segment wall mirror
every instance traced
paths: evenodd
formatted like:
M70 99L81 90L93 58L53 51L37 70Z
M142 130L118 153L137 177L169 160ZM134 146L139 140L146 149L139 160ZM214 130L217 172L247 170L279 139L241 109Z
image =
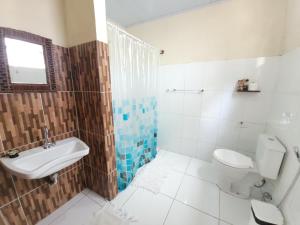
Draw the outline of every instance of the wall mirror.
M22 91L50 91L55 89L54 72L52 58L52 40L36 35L27 32L15 30L7 28L0 28L0 88L1 92Z

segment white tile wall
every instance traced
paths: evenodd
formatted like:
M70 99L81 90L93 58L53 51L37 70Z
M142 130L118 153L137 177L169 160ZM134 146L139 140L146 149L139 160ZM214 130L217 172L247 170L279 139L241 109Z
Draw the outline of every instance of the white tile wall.
M265 132L278 136L286 146L288 150L279 179L274 184L273 198L276 205L280 203L288 225L296 225L299 221L300 209L299 190L300 177L296 181L296 185L289 191L300 169L300 164L295 157L292 149L296 146L300 146L300 62L300 49L296 49L281 57L277 57L237 60L204 62L181 65L169 65L160 67L159 86L159 144L160 148L196 157L203 160L210 161L214 148L231 148L251 156L255 154L257 138L260 133ZM249 78L258 81L262 93L257 94L249 93L238 93L234 92L235 81L242 78ZM187 93L173 94L164 92L167 88L186 89L205 89L204 93L199 95Z
M253 156L255 152L256 140L258 134L264 131L269 113L271 103L272 93L276 83L278 71L279 61L279 57L272 57L270 58L263 58L236 60L201 62L197 63L174 65L161 66L159 78L159 146L160 148L196 157L203 160L211 160L212 152L216 147L225 148L231 148ZM261 93L236 93L234 90L236 81L243 78L249 78L258 81L262 91ZM194 90L205 89L204 93L200 94L186 93L167 93L165 89L172 89L174 88L179 89ZM239 123L243 120L243 124Z
M300 147L300 138L299 140L300 132L300 84L300 50L299 48L286 54L281 57L279 75L278 80L273 99L271 112L267 127L267 132L272 133L279 137L286 146L288 151L283 165L280 177L275 183L275 189L273 195L275 205L276 204L283 203L283 211L287 221L287 224L294 225L299 224L300 218L300 201L299 188L300 178L298 178L297 184L293 187L291 192L289 193L291 186L295 181L297 174L300 169L300 164L294 154L293 149L296 146Z

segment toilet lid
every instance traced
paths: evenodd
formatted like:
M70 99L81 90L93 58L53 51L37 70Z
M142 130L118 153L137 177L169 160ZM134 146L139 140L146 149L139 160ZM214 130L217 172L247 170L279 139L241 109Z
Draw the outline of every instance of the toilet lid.
M256 200L252 200L251 203L252 212L255 219L258 224L264 224L279 225L283 225L284 223L284 219L282 214L279 209L275 206L271 204Z
M245 169L249 169L254 167L252 159L249 157L239 153L235 151L224 149L218 149L214 151L214 158L220 162L228 166L230 166L234 168Z

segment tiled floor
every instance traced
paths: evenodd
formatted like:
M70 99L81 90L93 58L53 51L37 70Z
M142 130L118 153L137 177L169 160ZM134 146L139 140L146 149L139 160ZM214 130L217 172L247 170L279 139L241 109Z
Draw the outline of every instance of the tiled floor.
M130 224L135 225L227 225L248 225L248 221L250 213L250 202L247 200L238 199L219 190L211 176L214 171L210 169L210 164L199 160L169 152L161 151L155 160L162 165L167 165L172 168L160 190L160 193L155 194L142 188L132 185L120 194L111 202L116 208L120 208L129 215L137 220ZM89 190L85 190L59 209L39 223L38 225L89 225L95 213L102 209L106 202L99 196Z

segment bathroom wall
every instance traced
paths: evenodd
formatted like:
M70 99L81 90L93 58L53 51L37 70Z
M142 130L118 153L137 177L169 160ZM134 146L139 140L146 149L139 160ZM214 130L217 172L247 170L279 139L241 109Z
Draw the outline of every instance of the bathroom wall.
M279 72L279 76L273 99L271 112L267 127L267 132L272 133L279 137L288 149L279 179L275 183L275 189L273 195L274 203L279 204L285 216L286 222L289 225L295 225L299 223L300 208L299 191L299 187L300 177L296 175L300 172L300 163L299 161L294 153L294 149L300 146L299 138L300 128L300 108L299 104L300 96L299 79L300 67L299 63L300 59L300 23L300 2L296 0L287 0L286 23L286 27L283 42L283 52L285 52L281 58L281 62Z
M102 16L95 16L95 13L105 15L105 0L66 0L66 16L69 44L76 44L69 49L72 72L74 79L74 89L76 93L77 111L80 132L79 133L80 138L90 146L90 154L84 160L87 187L104 197L108 199L113 199L118 193L117 184L115 150L115 143L113 131L112 102L110 78L108 46L105 42L107 40L106 33L106 18ZM98 33L105 30L103 34Z
M287 4L285 32L284 38L283 49L284 52L287 52L296 48L300 47L300 29L299 31L300 23L300 1L296 0L287 0Z
M159 116L158 120L159 126L158 144L160 148L196 157L200 159L210 161L211 159L213 150L217 148L226 148L235 149L250 156L254 156L256 145L258 135L264 131L269 114L272 97L272 93L277 80L278 66L279 57L269 57L265 58L260 58L233 60L201 62L186 64L182 64L161 66L159 77ZM249 78L255 80L259 83L261 93L238 93L234 91L236 81L242 78ZM165 91L172 88L190 90L199 90L204 89L204 92L200 94L188 93L169 93Z
M114 198L118 191L117 187L116 168L115 149L113 120L112 113L112 102L110 78L108 51L108 45L98 41L86 43L70 48L70 56L74 80L74 89L76 93L76 99L79 125L80 135L81 139L90 146L90 154L84 158L84 162L86 174L87 187L104 197L110 199Z
M53 45L55 77L58 91L54 92L35 93L31 92L23 93L0 93L0 149L1 155L12 149L25 150L42 145L42 141L43 137L42 128L46 126L50 131L49 136L54 140L58 140L73 136L79 136L77 120L75 97L71 75L68 49L57 45ZM33 180L25 180L9 175L1 166L0 171L0 224L18 225L29 224L35 224L40 220L48 215L85 188L85 181L83 160L59 172L58 184L50 186L45 179ZM0 26L10 27L23 30L44 36L52 39L55 44L65 45L66 39L64 16L64 6L62 1L42 1L30 0L25 2L15 1L7 1L1 0Z
M66 31L64 11L64 1L60 0L45 0L41 1L37 0L28 0L24 1L14 0L0 0L0 26L4 27L8 27L26 31L40 35L52 39L55 44L66 47Z
M70 47L84 43L96 40L96 24L94 10L94 0L88 0L84 1L80 0L64 0L65 4L65 17L66 25L67 43L68 47Z
M295 181L297 174L300 170L300 163L293 151L295 147L300 147L299 137L300 129L300 108L299 104L300 96L300 89L299 85L300 79L299 75L300 71L300 67L299 63L300 59L300 48L297 48L288 52L281 57L281 61L278 80L273 99L272 106L267 128L267 132L275 135L287 146L287 152L279 179L275 183L275 189L273 195L275 205L286 201L285 199L287 195L290 195L289 199L297 197L292 193L288 193L292 185ZM295 214L299 214L299 207L283 207L284 213L289 219L293 218ZM293 202L294 206L299 205L299 199ZM297 224L295 220L291 220L289 224ZM291 204L292 200L288 200Z
M172 64L196 62L206 60L215 60L234 59L263 57L280 55L281 51L282 39L285 22L286 4L286 0L225 0L202 7L173 16L163 18L126 28L127 31L147 42L161 49L165 49L165 54L161 59L163 64Z
M49 135L54 140L58 140L73 136L78 136L78 127L76 115L76 103L69 68L68 49L58 46L54 46L54 59L55 77L57 85L57 92L33 93L34 92L21 93L0 93L0 148L1 155L12 149L17 149L21 151L42 145L43 134L42 127L48 127L50 131ZM81 161L59 172L58 184L50 186L45 179L33 180L24 180L10 175L0 166L0 224L19 225L34 224L52 212L85 188L83 162Z
M101 41L99 42L107 43L106 15L105 0L63 0L65 9L65 22L66 26L67 46L70 47L84 43L90 42L96 40Z
M42 145L42 127L47 126L50 130L51 139L58 140L73 136L78 136L90 146L90 155L77 163L59 172L59 179L56 185L50 186L45 179L28 181L11 176L1 167L0 172L0 225L32 225L48 215L86 187L91 189L106 198L111 199L117 194L114 142L112 120L109 61L107 44L102 42L95 32L92 36L84 36L77 45L69 48L54 46L55 75L57 86L57 92L41 93L0 93L0 152L1 156L11 149L27 150L33 147ZM65 18L61 19L56 18L57 14L53 10L59 9L64 18L68 13L72 14L72 7L67 9L57 1L42 2L34 0L27 1L29 5L22 6L20 2L1 0L1 5L11 12L19 12L14 14L0 14L0 25L19 29L42 35L49 38L53 38L54 44L63 43L67 46L72 37L68 33L67 27L74 26L74 21ZM95 21L94 9L105 14L105 6L98 4L89 8L92 12L83 11L84 16L91 16ZM71 3L80 5L87 0L78 0ZM98 18L98 30L107 28L99 28L104 22L100 23ZM88 23L83 26L95 26L96 23ZM80 33L81 26L76 25L76 29ZM75 11L79 18L80 11ZM39 20L42 25L32 20ZM41 16L37 11L41 9ZM61 25L56 24L59 19ZM51 30L54 26L58 30Z

